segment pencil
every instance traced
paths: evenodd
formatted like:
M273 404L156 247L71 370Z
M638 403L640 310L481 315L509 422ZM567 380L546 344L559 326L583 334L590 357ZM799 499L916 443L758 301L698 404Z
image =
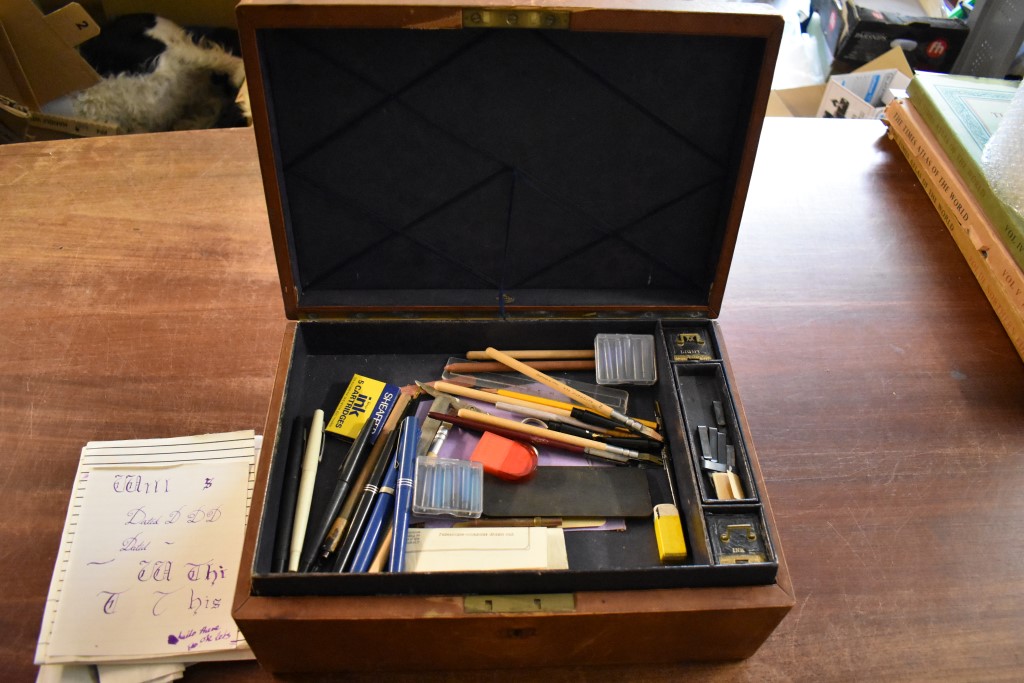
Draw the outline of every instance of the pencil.
M509 389L492 389L484 388L480 390L490 393L496 393L500 395L551 407L560 408L564 410L583 410L575 405L554 399L528 394L513 391ZM637 418L637 422L652 428L657 428L657 422ZM613 427L617 429L622 429L621 424L609 419L607 427ZM596 426L592 421L589 424Z
M584 349L580 350L510 350L505 353L515 359L526 360L558 360L581 359L593 359L595 355L594 349ZM486 360L490 358L486 350L484 351L469 351L466 355L467 359L474 360Z
M384 565L388 560L390 554L394 529L389 526L384 536L373 560L367 569L367 573L380 573Z
M487 347L486 352L490 357L503 363L527 376L581 404L603 416L610 418L634 431L657 441L664 441L664 437L653 429L638 422L634 419L620 413L600 401L589 396L537 370L530 368L519 361L492 347Z
M596 363L592 360L543 360L539 361L529 361L524 364L535 369L551 372L566 371L587 371L595 369ZM463 373L467 374L489 372L512 372L510 368L499 362L475 361L462 363L451 363L445 366L444 370L451 373Z
M439 391L496 405L500 403L504 404L503 409L509 410L509 406L515 406L525 409L536 409L537 405L544 406L546 411L562 420L575 419L592 426L607 429L622 429L620 424L583 408L569 404L546 399L540 400L533 396L511 392L502 393L491 390L482 390L468 387L460 383L441 381L429 383Z
M390 522L394 503L394 495L398 477L398 455L397 451L389 460L384 478L381 483L374 501L372 509L348 570L351 573L364 573L372 562L380 545L385 525Z
M490 432L503 437L537 446L551 448L579 454L588 455L619 463L629 462L627 457L603 452L596 449L589 449L580 445L552 439L536 433L526 433L522 431L504 428L500 426L491 425L454 415L444 415L444 419L454 425L462 428L480 432ZM435 414L430 414L437 419L442 419Z
M458 416L490 426L499 427L524 434L544 437L550 440L581 447L615 456L625 456L626 459L639 457L639 452L580 437L522 423L474 410L463 409L458 411Z
M533 402L470 388L460 384L443 381L437 381L430 384L439 391L492 404L499 402L531 408L535 408L537 404ZM549 407L547 411L561 417L571 417L571 411L560 408Z
M398 432L393 430L388 436L387 442L382 450L351 514L344 525L344 533L342 537L331 567L331 571L336 572L345 571L360 539L375 501L377 493L391 459L394 445L397 441Z
M528 417L532 417L547 422L558 422L573 426L593 432L611 436L616 435L628 434L633 437L632 433L615 431L593 426L569 416L555 414L540 407L529 407L521 405L505 403L501 400L494 403L497 409Z

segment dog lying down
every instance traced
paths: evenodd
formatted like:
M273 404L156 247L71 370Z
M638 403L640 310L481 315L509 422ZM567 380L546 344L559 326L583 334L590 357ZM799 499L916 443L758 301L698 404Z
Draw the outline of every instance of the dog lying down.
M82 44L81 54L103 78L98 84L71 95L50 111L88 120L117 124L122 132L130 133L242 126L248 113L240 109L235 100L244 79L244 70L241 58L215 41L190 33L170 20L150 14L120 16L104 28L100 35Z

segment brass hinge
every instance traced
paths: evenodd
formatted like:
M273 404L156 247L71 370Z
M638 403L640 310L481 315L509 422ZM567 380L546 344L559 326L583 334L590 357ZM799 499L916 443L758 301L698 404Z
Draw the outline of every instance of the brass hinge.
M510 28L568 30L571 12L566 11L468 8L463 10L463 28Z
M464 597L464 612L469 613L516 613L539 612L570 612L575 611L575 595L571 594L506 595L490 595L468 596Z

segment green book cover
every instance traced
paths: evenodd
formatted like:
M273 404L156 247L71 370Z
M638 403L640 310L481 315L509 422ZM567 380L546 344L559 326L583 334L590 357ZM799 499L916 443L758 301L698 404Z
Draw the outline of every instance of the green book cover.
M997 128L1017 89L1016 81L922 72L918 72L907 88L908 95L915 108L926 122L987 216L998 232L1017 264L1024 270L1024 219L998 198L983 171L982 154L986 143Z

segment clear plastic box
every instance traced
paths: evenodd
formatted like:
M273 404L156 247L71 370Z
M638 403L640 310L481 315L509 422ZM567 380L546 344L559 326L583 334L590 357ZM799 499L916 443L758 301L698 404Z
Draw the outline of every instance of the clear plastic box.
M466 518L478 518L482 515L483 499L483 467L481 463L463 460L423 456L418 456L416 462L414 480L412 510L417 515L445 515Z
M655 383L657 378L653 335L617 334L602 334L595 336L595 368L597 385L633 384L638 385L650 385Z

